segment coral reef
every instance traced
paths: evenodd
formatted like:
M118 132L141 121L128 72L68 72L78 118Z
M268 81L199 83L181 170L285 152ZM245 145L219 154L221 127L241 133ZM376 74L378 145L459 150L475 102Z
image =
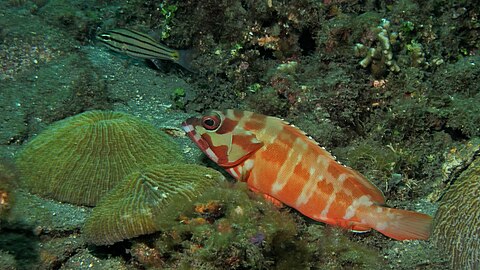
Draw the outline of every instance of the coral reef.
M0 68L2 71L0 74L0 81L11 80L16 79L21 73L49 62L59 57L72 47L74 43L69 39L67 34L53 27L44 25L41 33L37 31L39 27L42 23L40 18L17 13L3 5L1 15L10 19L0 22L2 29L9 31L0 31L0 37L3 41L0 45ZM59 39L65 41L60 43L54 40ZM4 4L9 1L5 1L1 3Z
M181 161L183 158L168 136L161 133L147 123L125 113L106 111L90 111L65 119L54 124L28 143L18 156L17 163L21 176L21 185L30 191L50 198L75 204L94 205L109 191L119 183L127 174L151 164L160 164Z
M155 232L161 229L162 220L167 219L176 220L179 214L172 216L165 215L166 209L176 208L180 205L184 206L191 202L204 191L211 188L225 179L220 173L212 169L197 165L179 164L166 164L147 167L126 176L122 183L118 184L94 209L92 215L86 220L83 230L84 236L88 242L98 245L112 244L119 241L141 235Z
M400 68L397 64L394 59L392 48L392 44L395 43L399 33L389 31L390 25L390 21L386 19L382 19L379 25L374 29L372 31L376 38L376 45L369 47L361 43L357 43L354 48L356 56L364 57L359 63L363 68L367 68L370 66L372 73L375 77L381 77L388 71L395 72L399 72Z
M230 184L225 182L214 189L210 189L196 199L195 207L183 208L183 210L171 209L163 216L180 215L180 220L166 220L163 232L154 239L140 239L132 247L131 253L134 259L148 269L164 268L169 269L187 268L204 269L308 269L312 267L342 265L347 267L378 268L382 259L376 252L350 240L339 229L327 228L320 224L305 224L286 209L278 209L259 196L248 191L245 183Z
M184 119L206 109L239 108L281 117L301 128L345 163L362 171L384 191L390 205L434 213L436 200L468 167L475 158L458 156L462 144L479 136L480 42L479 6L476 1L414 0L393 1L325 0L272 1L234 0L177 1L134 1L10 0L0 2L0 78L2 85L0 103L0 157L14 157L22 145L53 122L81 112L94 109L122 111L141 116L156 126L176 127ZM359 269L444 269L449 267L444 250L439 259L431 255L431 242L391 242L374 233L360 235L331 229L307 221L287 209L275 209L240 186L220 188L220 194L195 198L183 212L169 213L170 217L179 216L178 220L166 221L160 232L117 243L112 246L87 247L79 231L92 209L44 199L13 187L15 201L8 211L3 212L1 240L0 266L20 269L156 269L294 268ZM95 44L95 33L115 28L133 28L150 34L172 48L196 50L198 73L188 74L174 68L158 70L141 62L112 56ZM188 141L178 136L191 163L207 164ZM388 51L364 68L359 63L368 53L368 48ZM393 73L385 63L391 52L393 61L401 70ZM364 44L364 54L355 57L354 50L356 43ZM448 176L442 177L442 164L449 164L443 167ZM389 47L381 42L391 38Z
M480 234L480 155L479 147L480 145L477 139L473 148L478 150L474 152L470 161L459 174L452 170L452 175L454 175L454 182L448 189L444 195L440 200L440 205L435 217L433 236L434 241L439 248L447 254L450 259L452 269L480 269L480 244L479 240Z

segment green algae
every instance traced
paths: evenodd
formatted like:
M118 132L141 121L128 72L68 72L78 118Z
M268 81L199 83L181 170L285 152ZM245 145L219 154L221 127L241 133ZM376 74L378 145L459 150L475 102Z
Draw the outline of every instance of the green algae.
M477 124L480 120L480 108L477 103L480 97L480 82L476 79L480 74L480 58L477 56L461 58L454 63L450 64L444 66L435 77L434 83L435 91L431 94L436 100L427 111L439 119L446 130L454 136L464 138L472 138L476 136L480 136L480 129Z
M3 269L8 270L16 270L18 269L16 263L14 255L6 251L2 250L0 250L0 265L2 265Z
M345 162L349 166L361 172L366 172L366 177L373 180L377 185L388 191L393 188L397 188L396 186L402 184L400 183L402 176L395 176L400 170L400 162L402 157L392 146L388 147L383 145L378 142L369 140L367 141L356 141L349 146L344 148L336 148L335 153L341 162ZM380 184L379 180L384 180L384 182ZM399 177L401 179L396 179L395 177Z

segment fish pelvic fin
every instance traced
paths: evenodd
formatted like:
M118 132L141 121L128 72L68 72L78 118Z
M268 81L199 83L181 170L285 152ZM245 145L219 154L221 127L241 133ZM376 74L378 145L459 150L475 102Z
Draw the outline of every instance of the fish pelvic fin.
M389 237L398 240L427 240L430 236L432 224L432 217L428 215L412 211L391 208L373 205L372 214L368 219L368 223L372 228Z
M284 206L284 204L279 200L270 195L263 193L262 194L262 195L266 201L270 202L271 203L276 207L279 208L283 208ZM251 186L249 186L249 189L254 192L257 193L262 193L259 190Z

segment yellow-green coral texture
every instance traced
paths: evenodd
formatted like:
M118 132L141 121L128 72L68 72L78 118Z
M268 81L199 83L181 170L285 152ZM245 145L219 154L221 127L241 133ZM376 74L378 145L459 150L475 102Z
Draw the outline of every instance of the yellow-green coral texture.
M171 222L177 218L180 211L176 205L192 205L196 198L206 190L214 188L224 179L223 175L212 169L198 165L184 164L165 164L152 166L140 171L134 172L126 177L124 181L111 191L94 209L92 214L85 223L83 230L84 236L88 242L99 245L110 244L137 236L155 232L161 229L161 225L167 218ZM169 216L164 214L172 207L179 210Z
M452 269L480 269L480 158L477 157L462 174L458 177L453 185L449 189L443 198L435 217L434 234L434 239L437 245L441 249L450 257Z
M27 144L17 157L17 164L21 174L21 185L30 191L45 197L76 204L89 205L94 205L109 191L114 187L128 174L152 164L161 164L182 161L182 157L171 138L160 132L148 123L125 113L109 111L89 111L54 123Z

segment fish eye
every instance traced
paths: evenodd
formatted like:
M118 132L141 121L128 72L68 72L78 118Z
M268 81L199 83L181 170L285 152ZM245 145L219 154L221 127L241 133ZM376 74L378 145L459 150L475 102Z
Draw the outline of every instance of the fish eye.
M202 124L205 129L210 130L214 130L219 127L220 123L220 120L218 116L214 115L210 115L208 116L204 116L202 119Z

